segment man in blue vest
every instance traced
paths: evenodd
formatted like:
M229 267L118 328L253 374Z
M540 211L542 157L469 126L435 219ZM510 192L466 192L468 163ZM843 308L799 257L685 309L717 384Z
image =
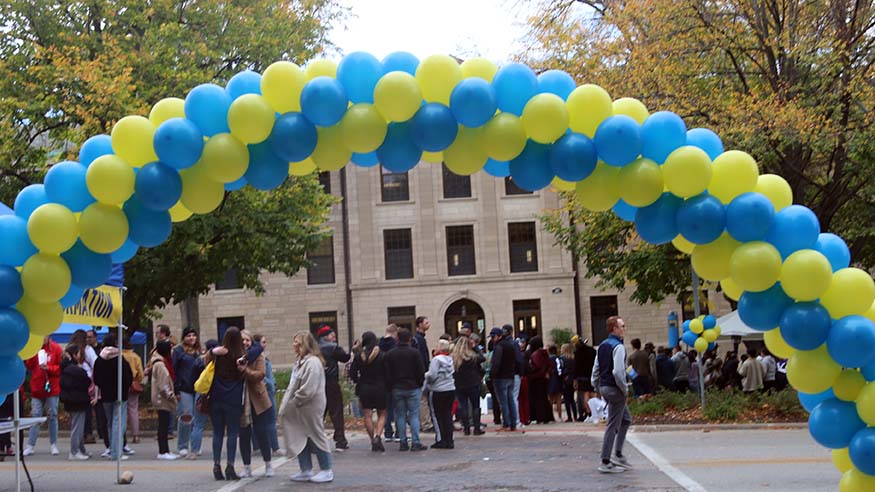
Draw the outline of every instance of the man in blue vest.
M622 451L627 431L631 423L631 416L626 404L628 390L625 367L626 361L626 353L623 343L625 332L625 321L617 316L612 316L607 319L607 329L610 335L599 346L591 377L592 386L597 388L608 405L608 423L604 436L601 458L602 462L598 468L601 473L621 473L632 467L623 455Z

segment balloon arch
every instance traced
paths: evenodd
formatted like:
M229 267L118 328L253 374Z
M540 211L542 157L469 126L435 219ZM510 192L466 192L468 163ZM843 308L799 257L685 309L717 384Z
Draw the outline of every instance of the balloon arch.
M14 391L24 379L23 359L37 353L43 336L52 333L62 321L62 308L76 303L85 289L103 284L113 263L127 262L140 247L156 247L169 237L172 223L215 210L226 192L248 185L264 191L278 187L288 176L341 168L350 161L359 166L381 165L394 173L408 171L421 161L444 162L455 174L469 175L482 169L495 177L511 176L517 185L531 191L551 185L576 192L576 199L589 210L610 211L635 224L639 237L653 244L669 243L692 256L692 265L701 278L720 282L725 294L739 301L738 311L745 324L762 331L772 352L789 359L787 374L810 413L810 432L817 442L831 449L843 473L842 490L872 489L875 475L875 421L875 282L866 271L850 267L850 252L841 237L820 231L818 219L807 207L792 204L791 188L779 175L760 175L755 159L740 150L725 151L719 136L705 128L688 129L681 117L671 112L650 113L642 102L629 98L613 100L601 86L576 84L569 74L554 70L538 74L518 62L501 67L479 57L460 64L450 56L431 56L421 61L409 53L396 52L381 60L361 51L344 57L339 64L320 59L303 68L284 60L271 65L262 73L238 72L225 87L203 83L182 98L166 98L154 105L148 117L127 115L116 123L110 135L93 136L82 145L78 162L63 161L50 168L43 183L24 188L14 202L14 213L0 218L0 395ZM703 350L720 333L696 321L683 340Z

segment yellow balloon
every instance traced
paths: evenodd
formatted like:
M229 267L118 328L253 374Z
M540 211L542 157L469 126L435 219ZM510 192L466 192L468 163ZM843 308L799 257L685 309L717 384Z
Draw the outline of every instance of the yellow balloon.
M856 404L857 412L861 419L870 426L875 425L875 383L871 382L867 382L857 395Z
M833 383L833 390L837 398L844 401L854 402L863 388L867 383L865 379L861 373L855 369L851 369L845 368L839 375Z
M620 168L608 165L599 161L596 167L592 174L585 179L577 183L576 188L576 199L586 208L593 211L606 211L615 205L619 198L619 172Z
M712 168L711 161L707 153L697 147L691 146L683 146L672 152L667 158L662 167L663 176L667 189L679 197L688 198L700 194L708 189L712 176Z
M306 73L297 64L286 61L279 61L270 65L263 73L260 84L262 94L275 111L282 114L288 112L301 110L300 101L300 95L308 79Z
M180 171L183 187L180 200L185 208L196 214L206 214L216 209L221 203L224 198L225 189L222 183L210 179L202 165L197 165Z
M27 229L31 242L41 251L47 253L60 254L70 249L75 243L79 234L77 220L71 211L62 205L51 203L40 206L34 210L27 222Z
M308 158L302 161L289 164L289 174L293 176L305 176L310 174L318 168L311 158Z
M99 203L94 203L87 207L80 216L79 223L80 236L83 243L89 249L100 254L109 254L119 249L126 241L129 231L129 224L126 216L122 210L117 206Z
M113 154L100 156L89 165L86 175L86 182L89 192L99 202L110 204L122 204L133 195L136 176L132 167L124 160Z
M692 254L692 265L694 269L700 277L706 280L719 281L730 276L730 261L733 253L740 243L731 237L728 233L724 233L716 240L708 244L701 245L697 245Z
M482 169L488 158L482 142L483 128L472 128L460 126L459 131L455 140L444 152L444 164L454 173L461 176L470 175Z
M868 475L853 467L852 469L844 473L839 484L839 492L872 492L875 488L875 476Z
M613 101L612 106L614 115L625 115L630 117L640 124L642 124L650 115L646 106L640 101L633 98L625 97Z
M724 294L730 299L735 301L739 300L744 290L740 287L733 281L731 277L721 279L720 285Z
M787 375L789 383L797 390L805 393L814 394L820 393L830 388L842 369L830 356L825 344L816 349L809 351L797 351L789 360L787 364Z
M169 209L170 216L173 223L177 223L185 221L194 214L184 206L180 200L174 206Z
M702 336L708 343L716 341L718 337L718 333L713 329L708 329L703 331Z
M824 255L817 251L809 249L794 252L784 261L780 278L782 288L787 295L799 301L812 301L818 299L829 287L832 280L832 270L830 262Z
M444 156L443 152L430 152L424 151L422 155L422 159L427 162L432 163L442 163L444 160Z
M863 315L871 321L875 322L875 302L873 302L873 304Z
M694 344L694 347L697 352L702 353L706 352L708 348L709 344L704 338L700 337L701 338L697 338Z
M36 355L42 347L42 343L45 335L39 335L32 333L30 333L28 340L25 346L19 351L18 355L22 360L26 360Z
M317 145L311 156L312 160L321 171L331 171L338 170L345 166L350 160L352 155L351 151L343 145L340 131L337 125L332 127L319 127Z
M775 328L768 331L763 334L765 344L771 353L781 358L788 359L796 353L797 350L787 344L782 335L779 328Z
M55 331L61 325L64 315L63 308L59 302L40 302L25 296L17 303L16 308L27 320L31 335L42 337L49 335Z
M71 271L64 259L57 255L45 253L37 253L29 258L24 264L21 271L21 280L26 296L36 301L46 303L59 301L67 292L71 284Z
M233 101L228 112L227 119L231 134L245 144L254 144L262 142L268 138L272 130L275 119L275 113L272 107L263 96L255 94L244 94Z
M659 165L650 159L641 158L621 168L619 178L621 184L619 190L620 198L633 207L645 207L655 202L662 195L664 187L662 172Z
M677 235L672 241L672 245L678 250L683 253L691 255L696 245L685 238L681 235Z
M829 312L832 318L837 319L851 315L861 315L867 312L875 299L875 282L866 271L855 268L844 268L833 273L829 287L820 298L820 302Z
M321 59L319 60L315 60L308 64L306 68L306 72L307 80L311 80L320 76L325 76L336 79L337 63L333 61L325 59Z
M421 106L423 97L419 84L413 76L405 72L395 71L381 77L374 89L374 105L380 113L387 121L394 122L406 121L413 117Z
M593 137L597 128L602 121L613 114L613 103L608 92L598 85L586 84L578 87L570 93L566 103L568 108L570 120L570 127L574 132L581 133L591 138Z
M756 161L747 153L735 150L731 150L721 154L712 162L713 176L709 188L709 192L725 204L729 204L734 198L744 193L753 191L757 184L759 173Z
M213 136L206 141L198 166L201 166L208 177L213 180L222 183L231 183L241 178L245 173L249 164L249 151L245 144L229 133L221 133Z
M156 127L149 119L141 116L126 116L117 122L113 127L111 133L111 142L114 153L133 167L139 167L158 160L153 148L153 140Z
M354 152L367 153L374 151L383 143L387 133L387 124L374 105L365 103L355 104L349 108L339 123L341 139L344 145Z
M525 128L520 118L510 113L499 113L483 126L483 145L489 157L498 161L507 162L518 156L525 147L527 139Z
M417 68L415 77L422 90L423 98L428 102L438 102L448 106L452 91L463 77L461 68L455 59L447 55L431 55L423 60Z
M753 191L760 193L767 197L773 204L776 212L792 204L793 200L792 190L787 182L782 177L772 174L765 174L759 176Z
M555 94L543 93L533 96L525 106L521 118L525 130L529 137L536 142L548 144L553 142L565 134L569 124L569 115L565 102Z
M571 182L563 180L555 176L551 183L553 187L560 191L566 191L568 192L576 190L576 182Z
M690 331L696 334L701 334L704 330L704 325L702 319L696 318L690 321Z
M737 247L730 258L730 278L743 290L751 292L760 292L772 287L779 278L782 270L781 256L778 250L771 244L761 241L751 241Z
M841 449L835 449L831 451L832 462L835 466L840 472L844 473L854 468L850 459L848 448L843 448Z
M173 118L185 118L184 105L184 99L173 97L169 97L161 100L154 105L149 114L148 118L156 128L162 123Z
M476 57L465 60L461 65L461 69L463 78L479 77L491 83L494 77L497 72L498 68L493 62L484 58Z

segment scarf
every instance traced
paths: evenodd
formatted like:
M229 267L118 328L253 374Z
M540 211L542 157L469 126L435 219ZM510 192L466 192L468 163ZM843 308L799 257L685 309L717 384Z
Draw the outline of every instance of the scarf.
M169 374L171 381L175 382L175 374L173 365L170 359L166 358L167 357L162 357L165 365Z

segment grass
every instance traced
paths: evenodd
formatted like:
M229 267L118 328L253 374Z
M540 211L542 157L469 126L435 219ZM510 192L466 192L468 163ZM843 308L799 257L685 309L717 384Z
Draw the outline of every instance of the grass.
M701 418L707 421L719 422L746 421L761 421L776 420L780 421L797 420L804 420L807 414L799 402L795 390L788 389L783 391L747 394L739 391L711 390L706 391L706 404L704 410L699 414L700 401L698 393L684 393L664 392L630 401L629 408L631 413L638 416L659 417L663 416L668 419L683 415L693 419Z

